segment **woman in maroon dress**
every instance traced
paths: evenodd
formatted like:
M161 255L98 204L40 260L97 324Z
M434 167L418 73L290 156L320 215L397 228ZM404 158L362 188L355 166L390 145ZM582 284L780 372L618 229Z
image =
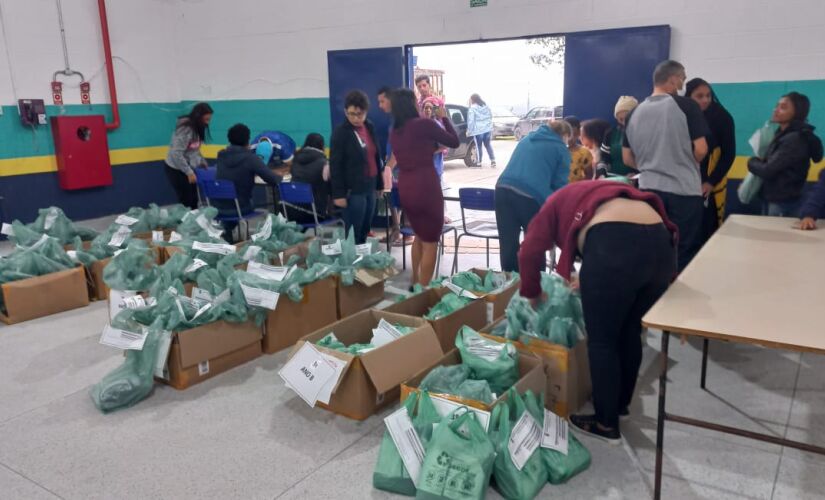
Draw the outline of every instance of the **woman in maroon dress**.
M393 93L391 100L394 123L390 139L397 162L399 192L401 205L416 236L412 249L412 284L428 285L433 277L437 252L437 245L442 233L444 221L444 202L439 179L434 166L433 155L442 145L452 148L459 147L459 139L443 107L437 107L434 111L443 128L433 120L419 117L414 93L408 89L399 89Z

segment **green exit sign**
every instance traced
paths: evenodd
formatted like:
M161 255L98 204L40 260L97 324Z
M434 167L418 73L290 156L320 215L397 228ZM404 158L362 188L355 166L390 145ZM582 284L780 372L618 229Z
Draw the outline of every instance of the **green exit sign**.
M478 7L483 7L488 5L488 0L470 0L470 6L471 8Z

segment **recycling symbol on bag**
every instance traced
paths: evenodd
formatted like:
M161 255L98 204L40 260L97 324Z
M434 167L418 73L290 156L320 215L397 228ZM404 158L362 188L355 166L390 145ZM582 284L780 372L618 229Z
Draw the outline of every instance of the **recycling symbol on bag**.
M446 466L451 462L450 457L448 453L444 452L442 452L437 458L437 464L442 467Z

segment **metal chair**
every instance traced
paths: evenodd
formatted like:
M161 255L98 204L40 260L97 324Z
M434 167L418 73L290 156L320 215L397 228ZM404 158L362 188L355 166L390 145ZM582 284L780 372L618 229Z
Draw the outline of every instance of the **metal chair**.
M306 183L298 182L281 182L278 186L281 204L284 217L288 218L287 206L291 207L296 210L311 213L315 222L313 223L298 223L304 230L312 228L316 238L318 235L318 228L323 228L334 225L339 225L344 227L344 222L341 218L335 217L322 220L319 220L311 185ZM305 206L311 206L311 212L305 208Z
M465 236L485 239L486 243L486 260L488 269L490 265L490 239L499 240L499 234L497 224L486 221L477 221L476 225L472 222L468 225L465 210L484 212L495 212L495 192L493 189L477 188L459 188L459 201L461 209L462 226L463 232L457 236L455 248L455 253L453 267L453 274L458 271L458 251L461 238Z
M208 205L208 199L206 201L203 187L203 183L216 180L217 168L215 167L209 167L205 168L195 168L194 172L197 179L196 186L198 197L198 201L201 206Z
M444 255L445 235L452 231L454 236L454 241L457 241L458 230L453 226L445 224L442 229L441 240L440 239L435 269L435 275L439 274L441 256ZM399 229L402 243L402 269L406 269L406 237L416 235L411 227L402 225ZM400 197L397 188L392 190L390 197L390 201L393 207L400 208Z
M234 184L232 181L219 179L209 181L203 181L202 186L207 203L211 206L211 200L231 200L234 202L237 215L228 215L219 213L215 219L221 222L234 222L238 223L239 238L249 239L249 227L248 220L258 216L264 215L264 212L252 209L242 213ZM241 226L245 228L241 232Z

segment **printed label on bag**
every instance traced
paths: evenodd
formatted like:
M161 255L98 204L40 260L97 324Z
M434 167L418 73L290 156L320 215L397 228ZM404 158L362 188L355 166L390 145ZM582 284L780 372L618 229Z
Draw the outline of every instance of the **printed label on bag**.
M261 229L256 233L251 236L252 241L269 240L271 236L272 232L272 221L271 217L267 217Z
M287 386L299 395L309 406L314 407L317 401L321 390L335 374L335 369L311 343L306 342L286 363L279 372L279 376L283 379Z
M124 350L142 350L144 346L148 332L145 328L140 332L135 332L113 328L112 326L106 325L103 330L99 343L108 346Z
M193 263L188 266L184 271L185 274L191 273L203 267L209 265L204 261L197 258L193 260Z
M463 337L464 346L468 352L481 358L487 361L497 361L501 356L502 352L506 349L508 344L491 341L485 339L477 335L467 335Z
M443 285L457 295L465 297L472 299L478 299L480 297L467 290L463 289L449 281L444 281Z
M167 366L169 351L171 346L172 332L168 331L162 331L160 334L157 352L157 357L154 372L154 376L163 379L168 380L168 373Z
M133 309L131 310L152 306L156 304L156 300L153 296L147 299L140 295L135 295L130 297L125 297L123 300L123 304L126 309Z
M191 295L193 299L212 303L214 300L211 294L207 290L197 287L193 287Z
M116 217L115 223L124 226L130 226L136 224L139 219L123 214Z
M360 256L371 255L372 251L372 244L370 243L363 243L365 244L356 245L356 254Z
M198 363L198 372L199 376L204 376L208 374L210 370L209 361L207 360Z
M568 455L569 445L569 430L567 421L554 413L544 409L544 423L542 435L541 447L551 449L559 452L564 455Z
M495 307L494 303L490 303L492 302L486 304L487 314L487 324L491 324L494 320L494 311Z
M201 251L209 253L214 253L222 255L229 255L236 252L236 248L234 245L217 243L212 243L194 242L192 246L193 250Z
M155 242L163 242L165 241L164 237L164 233L163 231L159 231L153 230L152 233L152 241Z
M118 247L122 246L131 233L131 231L128 227L124 226L120 226L116 232L112 236L108 244L109 246Z
M262 248L258 246L253 245L246 248L246 249L242 257L245 261L251 261L261 252Z
M376 348L387 344L403 336L403 334L394 326L382 318L377 327L373 329L373 336L370 343L374 345Z
M265 265L257 262L249 262L247 266L247 272L248 272L261 278L267 280L279 282L285 278L289 270L287 267Z
M14 235L13 227L12 225L7 223L3 223L2 225L2 229L0 229L0 234L13 237Z
M335 243L324 245L323 244L321 249L323 254L329 256L333 256L342 254L342 244L340 239L335 242Z
M338 384L344 369L348 364L344 361L328 354L322 352L321 354L327 362L335 368L335 373L320 390L316 400L328 405L332 395Z
M398 451L404 465L413 483L417 487L424 459L425 452L419 436L413 425L406 408L402 407L384 419L385 424L390 436Z
M66 253L69 257L71 259L75 261L78 261L77 255L77 251L75 250L70 250L66 251Z
M223 230L215 227L207 220L205 216L201 214L201 215L197 217L196 222L208 235L214 238L220 238L223 234Z
M44 222L44 230L46 231L50 230L53 226L58 216L57 211L52 207L49 212L46 216Z
M123 291L112 289L110 289L109 296L109 317L110 321L117 316L117 314L126 308L124 301L127 298L137 295L137 291Z
M241 284L241 288L245 298L246 303L251 306L264 308L272 310L276 309L277 304L280 294L278 293Z
M180 241L184 238L180 234L174 231L170 234L169 241L171 243Z
M521 471L526 463L530 458L539 446L542 440L542 430L532 416L525 410L521 417L512 429L508 445L508 449L511 460L518 470Z
M450 415L452 415L454 419L458 417L455 413L456 410L463 407L468 408L466 405L459 403L437 396L430 394L430 398L438 414L443 417ZM478 422L487 433L491 417L491 413L486 411L474 408L469 408L475 415Z

